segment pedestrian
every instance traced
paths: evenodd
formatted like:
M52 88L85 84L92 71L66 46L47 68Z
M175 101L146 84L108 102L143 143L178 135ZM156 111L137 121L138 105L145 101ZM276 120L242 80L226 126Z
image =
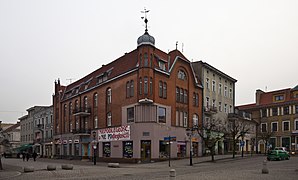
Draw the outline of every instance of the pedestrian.
M30 157L30 154L28 153L26 153L26 160L28 161Z
M26 157L26 156L25 152L22 152L22 158L24 162Z
M37 153L34 151L32 155L32 156L34 160L35 161L36 161Z

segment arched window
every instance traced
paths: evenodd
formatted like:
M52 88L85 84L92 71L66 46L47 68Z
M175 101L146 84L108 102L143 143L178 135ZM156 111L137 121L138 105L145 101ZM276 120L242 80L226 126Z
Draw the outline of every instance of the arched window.
M94 99L93 103L94 101L94 107L98 107L98 95L99 94L95 93L93 99Z
M198 123L199 119L197 114L193 114L193 126L198 126Z
M108 112L107 115L107 125L108 127L112 125L112 116L111 112Z
M112 100L112 92L111 88L108 88L106 92L107 100L107 104L111 104Z
M159 97L162 97L163 95L163 82L161 81L159 81Z
M147 95L148 93L148 78L146 75L144 78L144 94Z
M130 96L130 83L131 82L127 81L126 86L126 97L129 98Z
M152 77L150 77L150 81L149 84L150 82L149 87L150 91L149 89L150 92L150 95L152 95L153 91L152 81L153 81Z
M167 83L165 81L163 84L163 98L167 98Z
M133 97L134 95L134 82L132 79L130 82L130 96Z

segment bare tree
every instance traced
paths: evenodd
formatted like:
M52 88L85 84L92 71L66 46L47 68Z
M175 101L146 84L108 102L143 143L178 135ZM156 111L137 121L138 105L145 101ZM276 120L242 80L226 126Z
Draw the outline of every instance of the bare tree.
M221 121L219 120L211 119L213 120L206 121L198 127L198 133L199 135L202 139L205 146L211 153L211 160L214 161L215 149L215 147L218 141L222 140L225 134L224 131L225 128Z
M243 139L245 136L250 130L250 124L245 120L237 118L229 118L229 121L227 127L226 132L232 141L233 147L233 158L235 158L236 151L236 147L237 143L238 142L240 137L241 137L243 141Z
M270 139L273 134L273 132L260 132L258 136L258 139L263 141L265 144L265 156L267 152L268 151L267 146L268 148L268 144Z

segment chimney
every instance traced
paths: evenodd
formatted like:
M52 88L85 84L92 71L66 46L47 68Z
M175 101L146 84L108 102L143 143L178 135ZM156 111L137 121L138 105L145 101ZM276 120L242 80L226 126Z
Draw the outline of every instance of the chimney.
M256 91L256 105L259 105L260 104L261 94L265 93L261 90L259 89L257 90Z

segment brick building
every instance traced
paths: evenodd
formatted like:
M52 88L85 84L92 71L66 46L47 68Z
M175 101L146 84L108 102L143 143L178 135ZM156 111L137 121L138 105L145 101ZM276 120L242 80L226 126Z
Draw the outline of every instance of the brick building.
M258 142L257 147L257 151L265 152L267 148L282 147L286 147L290 151L298 152L298 85L297 87L292 88L277 90L278 91L265 92L261 90L256 90L256 103L252 104L245 105L239 106L239 109L251 112L253 119L258 122L257 133ZM268 143L266 143L264 138L260 136L265 135L269 136Z
M155 39L148 32L146 27L145 33L137 39L137 48L112 62L105 65L77 81L67 86L61 85L59 80L55 82L55 91L53 97L54 121L54 153L56 157L67 158L92 158L94 151L101 161L123 160L138 161L145 161L158 160L168 157L169 151L174 158L188 156L190 144L186 135L186 128L197 124L202 121L202 87L195 75L190 62L182 53L177 50L166 53L155 47ZM197 138L192 138L195 156L201 151L201 141ZM166 137L171 136L173 141L170 145L171 151ZM149 22L145 17L145 23Z

